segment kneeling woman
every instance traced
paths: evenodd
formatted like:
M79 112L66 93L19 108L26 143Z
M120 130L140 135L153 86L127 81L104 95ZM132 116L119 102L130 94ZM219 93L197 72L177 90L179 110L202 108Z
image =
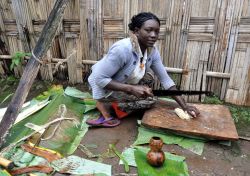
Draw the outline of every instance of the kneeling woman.
M130 107L136 107L133 105L140 104L141 99L148 99L153 96L151 88L147 85L141 83L146 74L151 70L158 78L165 90L176 90L176 87L173 81L167 73L162 62L159 52L154 45L158 38L160 27L160 21L157 16L149 12L142 12L132 17L129 27L131 33L130 37L121 40L114 43L105 56L92 67L92 72L88 79L92 92L93 97L97 102L96 106L101 113L101 116L97 119L87 121L88 124L94 126L113 127L120 124L120 120L112 116L112 107L116 112L116 116L121 117L127 115L129 112L122 111L130 108L125 108L121 111L122 107L119 107L119 103L114 103L111 108L110 103L110 99L119 100ZM187 105L182 97L176 95L174 98L181 107L191 115L195 117L200 114L199 112L195 107ZM127 103L131 100L132 103ZM148 102L154 102L152 100ZM146 104L149 105L154 103Z

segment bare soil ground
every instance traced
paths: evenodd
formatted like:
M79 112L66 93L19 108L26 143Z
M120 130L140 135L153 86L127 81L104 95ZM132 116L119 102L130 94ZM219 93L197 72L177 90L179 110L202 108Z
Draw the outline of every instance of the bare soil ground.
M180 147L176 145L164 145L163 150L183 156L185 156L189 171L190 176L246 176L250 175L250 169L249 165L250 159L250 141L238 140L240 141L232 142L232 146L227 146L221 145L215 142L209 142L205 144L204 151L202 155L200 156ZM87 134L83 139L82 144L95 144L99 147L91 152L97 153L101 153L105 152L109 144L113 143L117 143L116 145L118 150L121 151L126 147L128 147L135 141L137 134L137 119L141 119L143 114L133 114L123 120L120 126L113 128L100 128L90 129ZM103 163L111 164L113 167L112 171L114 175L123 175L120 173L124 173L123 165L118 165L118 158L113 158L111 159L105 159ZM79 156L86 157L79 149L75 152ZM136 173L136 169L132 167L130 173Z
M209 142L205 144L203 155L200 156L193 153L176 145L164 145L163 150L174 153L178 155L185 156L189 171L190 176L246 176L250 175L250 141L243 140L233 141L231 146L227 146L221 145L215 142ZM96 154L104 153L109 148L109 144L116 143L116 146L119 151L123 151L125 147L129 147L135 140L137 135L137 120L142 118L143 114L141 113L135 113L122 120L122 122L120 126L113 128L93 128L88 131L81 143L85 145L89 145L92 144L98 146L90 151ZM29 92L27 100L34 97L43 91L47 90L50 85L50 83L36 81ZM112 165L112 175L124 175L125 171L123 165L118 165L118 157L110 158L104 159L104 163ZM249 123L240 122L236 126L240 135L250 136L249 127ZM0 92L3 95L3 88L14 91L17 85L15 84L11 86L1 85ZM78 149L75 154L82 157L87 157L82 151ZM74 85L80 90L87 90L87 87L83 85ZM130 167L130 175L136 175L137 172L135 168ZM8 101L0 106L3 107L7 105ZM68 85L64 84L65 88Z

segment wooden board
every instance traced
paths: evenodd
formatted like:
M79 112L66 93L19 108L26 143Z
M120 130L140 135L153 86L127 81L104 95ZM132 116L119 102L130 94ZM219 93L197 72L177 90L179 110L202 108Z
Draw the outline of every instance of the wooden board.
M239 138L232 118L229 110L226 106L220 105L198 104L192 104L200 110L201 115L200 113L199 117L188 120L182 120L175 114L174 110L178 105L172 102L166 102L160 101L151 109L146 111L143 117L142 122L143 125L150 128L154 128L166 131L174 132L180 134L196 136L206 138L217 140L236 140Z

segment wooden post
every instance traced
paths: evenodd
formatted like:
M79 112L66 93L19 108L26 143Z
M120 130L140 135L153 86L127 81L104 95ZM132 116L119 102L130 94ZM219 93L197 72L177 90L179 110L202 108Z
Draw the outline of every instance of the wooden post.
M40 67L40 62L36 60L42 58L49 48L54 37L55 37L56 31L62 19L64 10L66 6L66 3L70 0L56 0L55 4L42 31L38 41L33 51L33 54L29 60L21 78L19 84L15 93L8 107L0 124L0 148L2 148L6 141L5 139L8 135L9 130L14 123L19 112L27 96L33 82L36 77Z

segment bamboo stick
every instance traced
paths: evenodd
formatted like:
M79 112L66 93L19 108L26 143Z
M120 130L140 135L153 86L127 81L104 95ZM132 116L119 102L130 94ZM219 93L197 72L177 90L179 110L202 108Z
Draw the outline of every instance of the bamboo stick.
M230 79L230 75L232 75L230 73L226 73L216 72L210 71L206 71L205 75L208 77L220 78L229 79Z

